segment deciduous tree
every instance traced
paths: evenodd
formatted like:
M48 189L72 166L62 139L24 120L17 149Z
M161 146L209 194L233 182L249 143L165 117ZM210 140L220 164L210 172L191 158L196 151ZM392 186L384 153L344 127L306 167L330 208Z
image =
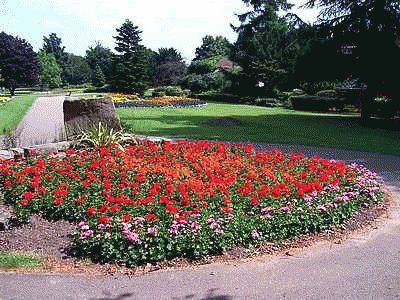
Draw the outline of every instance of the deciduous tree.
M19 84L31 85L39 83L39 77L40 65L36 54L29 43L23 39L9 35L4 32L0 32L0 76L3 80L3 84L9 89L11 95L14 96L16 87Z

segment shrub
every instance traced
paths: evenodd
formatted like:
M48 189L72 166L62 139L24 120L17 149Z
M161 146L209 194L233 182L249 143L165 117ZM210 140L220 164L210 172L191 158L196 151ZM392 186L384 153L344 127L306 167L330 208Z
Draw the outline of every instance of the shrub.
M293 108L297 110L318 111L325 112L333 109L338 110L343 110L345 104L344 101L338 98L326 97L315 96L305 95L300 96L293 96L290 98L292 103Z
M284 101L274 98L257 98L253 100L252 103L258 106L269 107L281 107L285 105Z
M277 150L266 152L256 152L251 145L243 146L201 141L158 144L149 142L129 146L123 151L114 147L99 147L81 150L67 150L64 157L32 158L25 162L0 161L0 183L3 187L6 201L14 205L17 216L27 219L30 213L39 213L52 219L61 218L80 221L73 240L77 254L90 257L97 261L112 261L130 265L134 265L181 256L194 258L221 252L235 246L254 245L265 242L277 242L292 236L327 228L333 223L340 223L348 218L364 204L378 203L383 198L375 174L354 164L347 166L340 162L294 154L286 155Z
M316 96L323 97L330 97L335 98L339 97L339 93L335 90L321 90L316 93Z
M182 88L178 86L163 86L155 88L152 94L153 98L155 96L159 97L160 96L188 96L187 90L182 90Z

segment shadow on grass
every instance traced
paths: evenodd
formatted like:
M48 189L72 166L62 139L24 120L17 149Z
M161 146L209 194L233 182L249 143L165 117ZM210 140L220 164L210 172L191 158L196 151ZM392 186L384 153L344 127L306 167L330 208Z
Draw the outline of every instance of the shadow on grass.
M255 116L232 114L221 114L221 117L226 117L239 119L241 124L236 126L210 125L208 120L217 117L214 113L203 111L201 115L189 115L175 114L169 110L165 112L152 115L134 114L121 114L121 121L126 131L150 135L183 138L257 142L310 145L343 148L375 152L394 153L400 153L400 141L399 137L400 121L390 125L392 130L365 127L361 126L359 116L355 115L311 114L298 114L294 112L270 114L271 112Z

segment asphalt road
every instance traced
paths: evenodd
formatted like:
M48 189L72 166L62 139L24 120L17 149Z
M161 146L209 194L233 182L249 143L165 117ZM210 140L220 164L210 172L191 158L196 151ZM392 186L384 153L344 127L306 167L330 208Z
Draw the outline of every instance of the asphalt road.
M217 263L191 269L162 271L134 277L93 277L59 274L26 274L0 273L0 299L149 299L324 299L400 299L400 156L382 155L350 151L292 146L282 146L287 150L294 150L310 153L316 152L323 156L361 162L380 173L395 196L396 204L387 220L378 228L364 235L355 236L341 244L331 244L317 245L299 252L292 256L279 256L254 259L249 261L226 264Z

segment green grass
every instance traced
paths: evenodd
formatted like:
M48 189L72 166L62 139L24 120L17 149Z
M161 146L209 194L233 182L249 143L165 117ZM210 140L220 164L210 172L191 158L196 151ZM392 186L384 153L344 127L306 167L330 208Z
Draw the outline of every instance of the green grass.
M34 101L39 96L35 94L27 94L18 96L3 105L0 105L0 134L14 130L22 119Z
M118 113L125 131L149 135L169 137L180 137L196 139L203 139L273 143L296 144L331 147L375 152L400 154L400 131L364 127L360 125L359 116L349 115L311 113L294 111L280 108L266 108L253 106L219 103L209 103L207 107L194 108L166 109L154 108L137 110L118 108ZM208 125L207 120L217 117L232 117L240 119L241 125L229 127Z
M38 258L32 255L25 253L14 252L4 251L0 251L0 269L6 269L27 268L31 268L40 266L41 262Z

